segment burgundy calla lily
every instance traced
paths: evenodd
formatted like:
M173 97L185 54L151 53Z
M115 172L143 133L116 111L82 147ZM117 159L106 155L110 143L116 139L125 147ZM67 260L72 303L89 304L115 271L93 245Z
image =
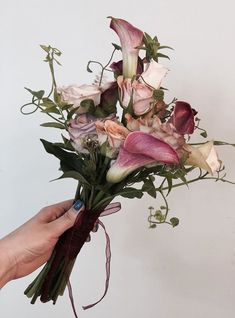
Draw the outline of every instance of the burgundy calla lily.
M194 117L197 113L187 102L179 101L177 101L175 105L174 111L173 114L170 119L169 122L173 124L179 134L183 135L186 134L192 134L194 131L195 126Z
M137 74L137 68L139 49L136 48L142 45L143 37L143 32L132 25L123 19L111 18L110 28L111 28L116 32L119 37L121 43L123 58L123 76L126 78L131 78Z
M168 144L162 141L147 133L136 131L129 134L125 140L124 145L120 149L117 159L110 168L108 172L106 177L108 182L116 183L122 180L129 174L138 168L148 164L159 162L165 164L179 164L179 158L177 152Z

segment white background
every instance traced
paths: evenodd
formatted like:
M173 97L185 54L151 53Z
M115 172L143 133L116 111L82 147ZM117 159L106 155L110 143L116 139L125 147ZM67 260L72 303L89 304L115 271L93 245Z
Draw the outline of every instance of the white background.
M235 32L234 5L232 0L218 1L206 0L158 0L138 1L128 0L91 1L1 0L0 21L1 116L0 135L1 154L0 159L0 187L1 191L0 236L4 235L27 220L43 206L72 197L75 189L75 183L71 180L48 182L58 176L58 161L45 153L39 141L41 137L51 140L59 140L59 132L38 126L47 119L38 113L28 117L20 114L19 107L30 99L23 86L35 89L49 89L49 77L48 66L43 61L44 55L38 44L51 44L61 49L64 53L61 59L64 68L57 68L57 76L59 84L92 83L94 75L86 73L86 64L89 59L97 59L103 62L107 61L112 49L110 42L118 42L116 35L109 27L108 16L122 17L152 35L157 34L161 42L174 47L170 63L165 63L171 70L164 84L171 90L167 96L168 101L175 96L182 100L186 100L199 111L199 117L203 119L202 125L207 128L210 138L235 142L235 89L235 45L234 38ZM203 182L175 190L169 197L172 216L180 217L180 227L173 229L167 226L162 226L155 230L149 230L147 224L147 207L151 204L157 207L160 202L149 199L122 201L123 211L104 220L111 237L113 257L110 288L104 302L84 313L80 307L94 301L102 294L105 276L104 265L104 234L100 231L92 237L92 242L84 247L76 264L72 279L79 317L109 317L210 318L235 318L235 189L232 185L210 182ZM0 315L4 318L21 317L73 317L67 294L56 305L36 303L33 307L22 293L33 278L36 274L10 283L0 293ZM234 166L235 148L218 148L221 158L227 166L228 178L235 180Z

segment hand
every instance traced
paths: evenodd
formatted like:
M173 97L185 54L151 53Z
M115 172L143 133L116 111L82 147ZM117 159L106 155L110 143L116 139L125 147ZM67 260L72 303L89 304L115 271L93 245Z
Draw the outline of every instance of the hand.
M0 241L0 288L6 284L10 280L27 275L34 271L48 260L59 237L62 234L73 225L79 212L84 208L81 202L77 200L76 205L72 206L73 200L69 200L43 208L38 214L14 231L2 239Z

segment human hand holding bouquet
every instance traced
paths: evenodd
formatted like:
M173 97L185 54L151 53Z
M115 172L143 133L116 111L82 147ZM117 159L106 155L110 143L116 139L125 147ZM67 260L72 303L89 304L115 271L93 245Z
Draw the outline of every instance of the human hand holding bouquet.
M35 105L35 110L40 110L53 120L41 126L58 128L66 131L62 136L62 142L54 143L42 140L45 150L60 159L60 169L63 173L60 178L72 178L78 181L75 198L84 201L85 209L78 214L74 227L62 235L49 260L38 276L25 292L28 297L32 297L31 303L35 303L39 296L43 303L51 300L55 303L59 295L62 295L67 284L77 255L84 244L89 238L89 232L97 230L100 216L113 213L120 209L120 203L111 203L117 196L140 199L145 194L164 200L159 209L150 208L149 225L152 229L160 224L178 225L179 221L176 217L168 218L169 207L167 201L167 196L173 188L200 180L211 179L216 181L229 182L222 173L224 169L217 155L214 145L224 145L228 143L217 141L199 142L196 146L190 143L190 135L198 132L202 138L206 138L206 131L199 127L200 118L196 117L197 111L184 101L173 100L167 103L165 99L165 90L161 84L168 71L164 66L158 63L160 58L169 58L161 51L171 47L161 45L156 37L151 37L122 19L111 18L110 26L119 36L121 46L113 44L114 48L110 59L106 65L93 61L88 62L87 69L90 73L92 63L97 63L101 68L100 78L90 85L57 86L54 70L54 63L59 64L58 57L62 54L59 50L50 46L41 46L46 53L46 61L49 65L52 77L52 88L48 95L42 90L38 91L27 89L32 95L32 101L22 106L22 113L25 106ZM108 83L103 80L105 71L113 73L114 79ZM115 51L122 51L122 60L113 63ZM198 172L197 177L188 177L192 171ZM107 267L111 257L108 251ZM108 285L107 278L105 294ZM109 278L109 267L107 273Z

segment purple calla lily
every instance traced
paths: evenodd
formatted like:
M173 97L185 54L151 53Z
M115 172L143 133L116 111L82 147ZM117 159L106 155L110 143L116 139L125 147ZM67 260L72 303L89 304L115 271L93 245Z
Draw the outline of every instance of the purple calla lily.
M190 105L186 102L181 101L177 101L175 105L174 111L173 114L170 119L169 122L173 124L179 134L183 135L186 134L192 134L194 131L195 126L194 117L197 113L194 109L192 109Z
M119 37L121 43L123 58L123 76L126 78L132 78L135 74L136 76L138 59L139 50L137 47L141 46L143 41L143 32L132 25L126 21L122 19L111 18L110 28L111 28L116 32Z
M147 133L136 131L129 134L125 140L122 148L121 146L117 159L110 168L108 172L106 177L108 182L116 183L122 180L129 174L138 168L144 166L148 164L159 162L165 164L179 164L179 158L177 152L168 144Z

